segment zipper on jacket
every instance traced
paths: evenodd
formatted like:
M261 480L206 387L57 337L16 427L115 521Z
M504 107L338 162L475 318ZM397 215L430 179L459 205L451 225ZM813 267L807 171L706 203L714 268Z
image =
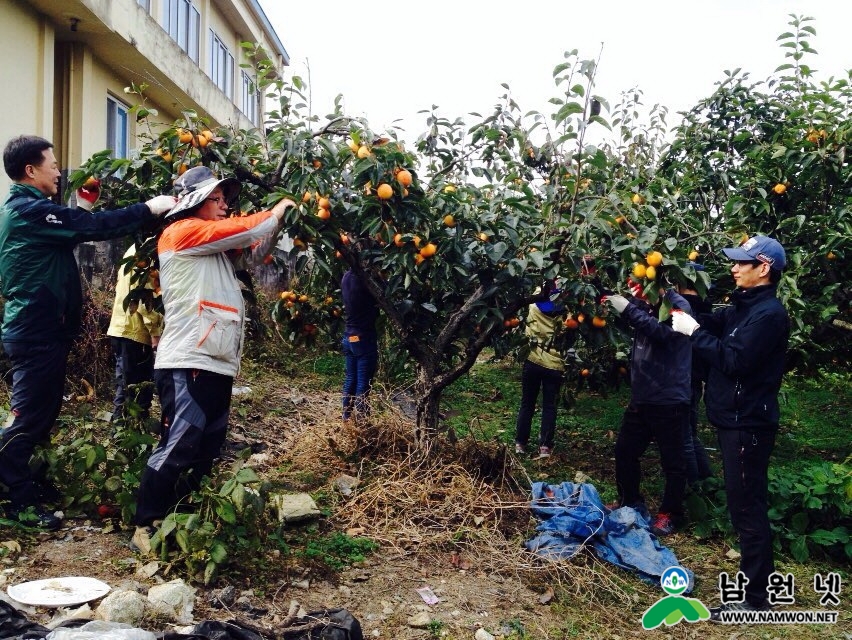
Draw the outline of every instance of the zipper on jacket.
M735 382L734 399L735 422L738 422L740 401L740 395L742 388L739 378Z

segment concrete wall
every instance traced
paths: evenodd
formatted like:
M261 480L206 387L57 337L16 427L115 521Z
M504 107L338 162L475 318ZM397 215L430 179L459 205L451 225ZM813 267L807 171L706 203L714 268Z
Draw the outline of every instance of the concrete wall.
M240 63L246 60L239 43L244 40L268 43L268 38L247 0L193 0L201 14L199 64L195 64L168 35L162 26L165 0L152 0L150 16L135 0L1 0L0 13L0 82L10 90L0 91L0 147L17 134L28 133L44 136L56 144L56 155L64 169L74 169L95 152L106 148L106 116L107 94L130 106L139 98L126 95L123 89L132 83L147 84L147 105L159 111L157 130L169 125L188 109L208 118L212 126L227 124L243 128L254 127L242 113ZM211 26L228 47L235 59L233 101L217 88L209 78L210 64L209 30ZM10 183L4 171L0 177L0 197L5 196ZM133 135L143 133L130 117L131 149L135 146ZM285 62L280 54L272 58Z

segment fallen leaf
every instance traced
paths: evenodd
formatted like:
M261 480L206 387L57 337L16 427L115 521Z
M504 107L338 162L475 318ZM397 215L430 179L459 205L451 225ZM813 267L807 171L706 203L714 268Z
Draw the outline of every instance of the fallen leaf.
M14 540L8 540L6 541L0 542L0 546L4 547L13 553L21 553L21 547L19 543Z
M540 604L547 604L553 599L554 595L554 591L552 587L548 587L541 595L540 593L538 600Z

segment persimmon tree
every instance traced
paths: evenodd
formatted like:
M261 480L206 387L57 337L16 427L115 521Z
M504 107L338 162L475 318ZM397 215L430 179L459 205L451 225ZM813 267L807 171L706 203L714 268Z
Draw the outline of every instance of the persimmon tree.
M207 123L192 114L152 135L134 160L113 160L98 154L71 178L74 185L93 173L102 178L110 205L168 190L183 168L200 162L243 181L240 213L252 212L288 194L301 204L287 214L284 227L293 244L286 261L291 285L272 306L272 317L286 339L311 343L323 336L339 337L341 317L336 293L342 270L352 268L379 304L399 353L413 364L417 442L427 450L435 440L441 393L471 367L486 346L502 355L520 344L525 306L548 295L539 288L552 280L567 308L567 331L577 331L587 345L624 344L599 299L604 290L620 290L629 276L639 281L653 301L661 288L691 276L706 291L708 276L685 265L699 254L717 280L728 268L713 252L751 233L779 235L791 258L781 290L796 322L795 348L810 344L813 315L827 320L849 308L843 257L848 254L847 82L841 81L815 86L800 58L811 51L805 37L811 27L796 19L797 32L781 36L794 61L781 78L752 87L736 72L690 112L669 143L666 108L656 107L643 119L640 91L628 90L614 106L594 92L597 63L570 51L554 70L553 113L523 111L507 86L489 115L472 114L473 123L441 117L435 107L425 112L426 131L408 148L391 132L372 132L367 119L347 117L337 99L330 115L313 115L302 79L270 80L262 59L257 68L258 81L275 105L261 130L218 129L206 136ZM142 105L135 111L142 122L157 116ZM597 272L588 270L588 256L594 256ZM826 268L809 273L817 262ZM150 240L139 250L151 251Z

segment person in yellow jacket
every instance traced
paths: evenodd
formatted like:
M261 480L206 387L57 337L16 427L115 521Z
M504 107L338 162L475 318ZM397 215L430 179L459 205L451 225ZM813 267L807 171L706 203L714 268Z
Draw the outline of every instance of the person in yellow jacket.
M526 322L525 333L530 342L531 350L523 366L521 402L516 422L515 449L516 454L525 454L530 435L532 419L540 391L542 396L541 409L541 423L539 437L539 459L551 456L554 443L557 401L564 377L566 344L563 339L562 327L564 312L564 306L551 300L546 300L529 305ZM552 290L551 296L558 294L559 290Z
M155 294L154 285L150 280L146 282L133 282L133 264L127 261L137 254L135 245L131 245L124 255L119 269L111 319L107 334L110 340L115 360L115 381L116 387L112 420L126 418L130 412L128 405L128 399L139 407L139 417L148 418L153 397L154 383L154 353L163 330L163 316L155 310L154 300Z

